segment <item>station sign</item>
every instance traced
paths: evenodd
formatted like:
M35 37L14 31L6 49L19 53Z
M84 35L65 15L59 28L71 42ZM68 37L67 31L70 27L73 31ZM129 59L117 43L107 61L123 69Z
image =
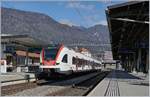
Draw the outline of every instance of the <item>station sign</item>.
M34 52L38 53L41 52L42 48L28 48L28 52Z

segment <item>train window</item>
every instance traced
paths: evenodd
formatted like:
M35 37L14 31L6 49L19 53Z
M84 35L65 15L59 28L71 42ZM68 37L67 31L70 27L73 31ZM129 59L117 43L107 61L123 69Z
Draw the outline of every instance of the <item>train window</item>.
M62 62L67 63L68 61L68 55L66 53L63 57Z
M44 49L44 59L47 60L55 60L58 50L59 49L53 48L49 49Z
M72 64L76 64L76 58L74 56L72 59Z

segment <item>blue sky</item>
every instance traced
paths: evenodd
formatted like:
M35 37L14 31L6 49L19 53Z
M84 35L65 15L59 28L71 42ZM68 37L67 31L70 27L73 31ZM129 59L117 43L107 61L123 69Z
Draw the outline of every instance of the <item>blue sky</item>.
M114 1L109 0L97 1L61 1L50 1L46 0L42 1L24 1L26 0L20 1L5 1L3 0L1 4L2 7L4 7L18 9L28 11L43 13L51 17L55 20L61 23L71 25L82 26L87 27L92 26L98 24L108 25L107 24L107 22L105 14L105 10L107 7L107 6L120 3L125 2L125 0L124 1L112 0Z

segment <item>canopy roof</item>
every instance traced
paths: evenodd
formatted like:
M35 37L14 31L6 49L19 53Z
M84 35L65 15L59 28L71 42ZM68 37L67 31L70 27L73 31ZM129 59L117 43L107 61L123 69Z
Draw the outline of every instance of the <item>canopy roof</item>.
M31 47L41 47L48 44L46 44L46 43L38 39L36 39L32 37L31 37L28 35L21 35L7 34L1 34L1 42L4 43L14 43L26 46Z
M149 36L149 1L130 1L132 2L128 2L120 4L110 6L106 9L106 13L107 19L110 35L111 43L113 53L113 57L116 61L118 59L118 55L121 53L132 53L138 48L148 48Z

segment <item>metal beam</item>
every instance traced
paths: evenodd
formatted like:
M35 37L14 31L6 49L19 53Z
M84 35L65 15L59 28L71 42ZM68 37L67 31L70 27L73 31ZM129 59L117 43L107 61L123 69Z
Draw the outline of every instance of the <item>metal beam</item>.
M113 20L125 21L129 22L140 23L149 24L149 21L142 21L136 20L125 18L110 18Z

